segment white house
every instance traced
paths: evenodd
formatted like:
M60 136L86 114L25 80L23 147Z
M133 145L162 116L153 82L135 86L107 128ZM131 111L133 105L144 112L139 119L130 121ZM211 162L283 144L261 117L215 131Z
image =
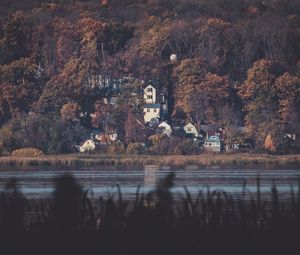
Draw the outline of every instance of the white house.
M158 126L158 128L162 130L162 133L167 134L169 136L171 136L172 132L172 129L170 125L166 122L161 122Z
M91 139L86 140L80 147L79 145L79 151L82 152L92 151L95 150L96 146L93 140Z
M156 104L152 103L150 104L145 104L144 107L144 122L146 123L151 121L151 119L156 118L160 119L160 115L161 109L160 104Z
M185 128L183 128L185 133L189 135L193 135L194 137L198 137L199 135L199 134L196 128L192 123L188 123L188 124L183 127Z
M109 139L113 142L117 141L118 137L118 135L115 131L114 133L110 133L109 135Z
M148 85L144 88L144 100L146 104L152 104L154 103L155 105L157 98L155 97L157 97L156 93L157 93L155 88L150 84Z
M210 136L205 142L204 146L207 151L217 152L221 152L221 141L219 137L217 136Z

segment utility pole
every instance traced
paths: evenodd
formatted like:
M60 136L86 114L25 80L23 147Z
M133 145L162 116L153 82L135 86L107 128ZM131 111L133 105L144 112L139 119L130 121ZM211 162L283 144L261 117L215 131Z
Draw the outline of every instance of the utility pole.
M103 65L106 66L105 58L104 51L104 45L105 44L101 43L101 48L103 61Z

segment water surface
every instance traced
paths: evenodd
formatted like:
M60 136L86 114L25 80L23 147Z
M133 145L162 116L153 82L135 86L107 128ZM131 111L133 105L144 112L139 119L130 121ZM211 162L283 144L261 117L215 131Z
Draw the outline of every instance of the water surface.
M196 196L200 190L206 193L208 185L211 190L220 190L232 193L238 196L243 192L243 183L246 182L247 193L251 194L257 190L257 175L260 179L261 191L266 194L270 191L274 183L282 197L289 194L292 186L296 192L298 188L298 181L300 177L300 169L257 169L225 168L209 168L199 169L194 166L188 166L181 168L159 167L150 165L145 167L135 168L118 167L94 168L66 168L62 169L50 167L43 167L23 168L19 169L15 168L8 168L0 170L0 190L4 190L5 184L13 177L18 178L18 186L27 198L50 198L52 194L53 190L54 179L64 173L71 173L76 177L84 189L89 189L91 196L98 197L101 195L105 196L116 193L117 189L116 186L120 185L124 197L131 200L135 195L137 186L140 186L142 192L148 192L154 189L156 184L169 173L172 171L176 173L175 186L172 190L175 193L183 193L183 186L186 186L191 193Z

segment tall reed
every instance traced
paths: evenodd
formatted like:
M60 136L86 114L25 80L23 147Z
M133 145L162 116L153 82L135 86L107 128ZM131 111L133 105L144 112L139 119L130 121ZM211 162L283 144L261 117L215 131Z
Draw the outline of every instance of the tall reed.
M81 249L91 252L92 247L107 254L162 254L181 254L185 252L189 254L201 252L213 253L228 252L239 254L247 252L243 249L244 245L251 247L250 251L258 253L260 244L263 248L276 251L279 246L287 251L299 245L295 237L300 235L300 179L297 192L292 186L289 199L281 200L275 184L271 187L269 195L272 199L268 202L262 195L260 188L260 180L257 176L257 191L253 194L248 191L246 180L243 184L243 193L237 197L232 194L208 188L200 192L194 197L185 186L184 193L176 195L171 192L174 183L175 175L171 173L157 185L154 191L144 194L138 186L133 202L124 200L121 187L117 186L117 192L106 197L94 198L91 190L84 191L72 176L65 175L56 180L56 189L52 199L48 201L28 201L18 189L16 180L12 179L0 195L0 242L11 238L18 243L28 239L29 244L26 251L43 251L42 243L54 253L59 245L71 245L74 253ZM41 243L34 243L31 238L38 237Z

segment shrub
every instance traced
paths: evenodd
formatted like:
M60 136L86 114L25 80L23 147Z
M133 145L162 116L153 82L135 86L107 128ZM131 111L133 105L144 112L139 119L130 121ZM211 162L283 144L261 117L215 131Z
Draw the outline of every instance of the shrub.
M173 144L175 144L171 147L172 149L172 153L182 155L189 155L198 154L201 152L201 148L196 145L192 140L191 140L186 139L182 140L177 143L174 140Z
M21 118L16 118L12 119L3 126L0 130L0 151L1 155L8 155L14 150L21 147L24 147L24 138L23 133L19 131L22 130L24 125L23 124L24 120L21 116Z
M153 145L149 148L149 152L153 154L159 154L157 155L166 154L186 155L199 154L202 150L192 141L188 139L183 139L176 137L172 136L170 139L168 136L164 135L157 142L152 144Z
M24 157L35 157L44 155L44 153L40 150L36 148L23 148L15 150L11 153L11 156Z
M17 149L22 148L37 148L48 154L68 153L75 151L75 145L81 141L81 137L87 132L84 128L78 124L74 124L61 121L57 116L50 117L45 115L36 114L29 116L23 116L12 119L3 126L0 130L0 150L1 154L8 154Z
M152 154L166 154L169 152L170 148L169 143L170 143L170 139L167 135L163 134L156 134L158 135L153 135L149 137L150 143L151 141L151 145L149 148L149 152Z
M127 147L127 151L126 149L127 154L132 154L134 155L143 154L145 151L146 150L145 145L144 143L130 143Z
M115 142L109 145L107 149L107 153L114 154L120 154L125 153L125 148L122 142L118 141Z

